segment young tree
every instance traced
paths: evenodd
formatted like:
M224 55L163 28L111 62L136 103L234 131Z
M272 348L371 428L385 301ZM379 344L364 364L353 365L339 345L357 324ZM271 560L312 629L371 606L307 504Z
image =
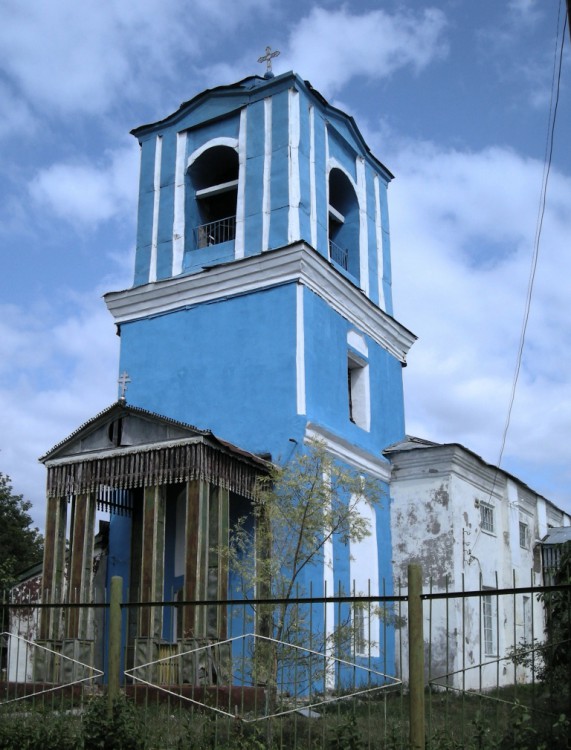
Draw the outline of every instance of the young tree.
M41 561L43 556L43 538L38 529L32 526L33 520L28 512L31 507L31 503L24 500L22 495L14 495L10 478L0 472L0 592L14 583L16 576L19 572Z
M543 662L543 668L539 676L549 684L555 693L567 692L567 697L571 704L571 541L561 546L561 552L557 569L554 576L554 585L565 585L569 588L542 593L546 616L546 641L541 647Z
M543 603L545 611L545 639L540 642L536 639L531 643L523 641L511 650L510 657L514 663L530 669L536 678L548 688L552 696L562 701L567 699L571 714L571 541L561 545L557 568L553 574L552 585L566 587L542 592L538 597Z
M240 581L241 593L246 598L274 599L277 603L258 607L256 611L257 633L272 639L265 647L258 646L258 678L263 671L261 681L276 685L279 660L285 658L281 642L307 646L310 642L317 646L317 635L311 632L307 611L295 600L309 596L310 569L326 565L325 552L328 542L336 539L348 545L362 540L370 534L369 521L363 513L363 502L376 506L381 502L382 490L379 482L365 477L341 464L328 453L323 443L315 440L285 465L274 467L269 477L260 481L253 509L254 524L244 518L233 531L228 564L234 578ZM339 625L333 639L337 652L341 643L352 640L347 634L340 636ZM344 629L350 628L350 615ZM327 595L334 595L338 591L329 591Z

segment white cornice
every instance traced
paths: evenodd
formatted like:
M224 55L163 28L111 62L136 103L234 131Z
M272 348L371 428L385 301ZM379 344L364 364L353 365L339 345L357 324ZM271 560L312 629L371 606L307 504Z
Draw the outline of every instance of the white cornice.
M416 336L379 308L359 290L332 267L330 263L304 242L297 242L286 247L230 263L215 266L197 273L167 279L121 291L105 294L104 299L117 325L234 296L241 295L288 283L301 283L320 297L333 309L403 363Z
M503 471L498 471L492 466L485 464L474 455L457 444L445 444L397 452L388 451L386 455L393 465L392 478L393 483L422 478L435 479L453 475L464 481L469 483L476 489L499 500L504 496L506 479Z
M304 442L316 440L324 443L329 453L353 467L360 472L366 473L388 483L391 475L391 467L386 461L358 448L354 445L332 433L328 430L312 423L308 423L305 431Z

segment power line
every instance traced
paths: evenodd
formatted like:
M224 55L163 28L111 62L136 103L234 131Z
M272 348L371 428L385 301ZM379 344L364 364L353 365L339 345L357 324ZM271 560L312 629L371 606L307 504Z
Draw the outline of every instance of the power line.
M552 161L555 128L559 98L564 44L567 25L567 13L564 19L560 44L559 40L559 32L561 9L560 3L557 25L557 32L554 53L554 61L548 126L542 183L532 258L521 331L512 386L505 425L503 432L497 467L501 466L507 438L523 356L536 272L537 268L540 244L546 205L547 190ZM496 471L490 497L495 487L497 475ZM567 0L568 6L571 0Z

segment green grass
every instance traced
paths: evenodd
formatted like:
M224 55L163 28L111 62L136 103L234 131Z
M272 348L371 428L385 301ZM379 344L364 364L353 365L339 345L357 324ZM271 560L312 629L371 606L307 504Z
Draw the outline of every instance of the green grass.
M408 696L396 691L372 698L344 699L320 708L320 718L308 718L296 713L259 722L248 723L176 703L136 705L125 699L118 701L110 714L105 697L86 698L82 704L60 710L50 710L21 702L0 708L0 750L96 750L181 750L186 747L195 750L286 750L290 748L348 750L408 750ZM521 686L516 690L508 688L485 694L467 693L463 695L447 690L426 694L426 736L428 750L486 750L496 748L503 750L570 750L569 722L561 717L565 696L555 696L531 686Z

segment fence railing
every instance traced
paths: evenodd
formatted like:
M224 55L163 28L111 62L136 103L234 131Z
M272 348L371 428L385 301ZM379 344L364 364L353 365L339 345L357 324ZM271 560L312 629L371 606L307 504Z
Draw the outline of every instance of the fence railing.
M328 747L353 733L363 747L425 747L425 739L444 733L468 749L482 731L508 732L514 707L523 705L536 726L557 726L558 715L567 709L571 685L552 686L539 679L548 598L563 590L571 598L571 587L519 587L456 591L420 587L420 572L411 565L407 587L385 596L329 596L308 598L208 601L121 601L122 582L113 578L110 601L92 605L65 604L58 601L7 603L3 606L0 712L29 704L66 710L74 706L82 709L86 696L102 691L110 702L123 692L143 707L143 721L166 722L170 739L156 746L174 748L189 720L184 717L170 725L166 716L192 716L192 727L217 726L216 732L230 742L236 721L267 741L281 737L279 747ZM58 613L50 638L39 639L42 612ZM68 623L84 611L84 638L69 638ZM285 618L278 634L275 613L285 603Z
M341 247L331 240L329 242L330 254L330 258L338 265L345 270L348 271L348 264L349 258L348 249Z
M225 218L200 225L196 229L197 248L199 249L215 245L235 239L236 229L236 216L230 216Z

